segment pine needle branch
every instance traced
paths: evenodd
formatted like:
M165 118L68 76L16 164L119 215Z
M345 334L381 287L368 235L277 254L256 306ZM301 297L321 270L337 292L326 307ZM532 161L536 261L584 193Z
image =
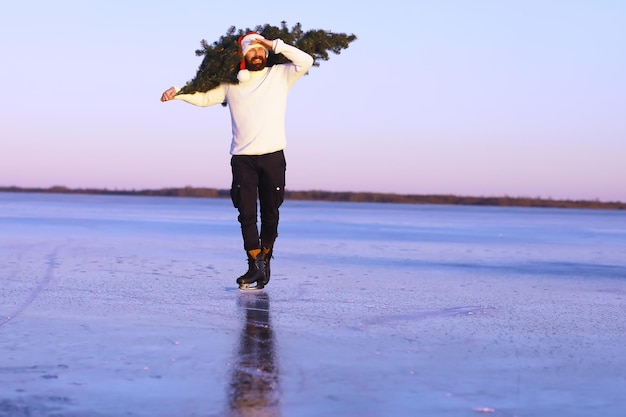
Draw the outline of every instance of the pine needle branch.
M319 67L321 61L329 61L329 52L340 54L342 50L347 49L350 43L357 39L354 34L336 33L320 29L303 31L300 23L296 23L290 30L284 20L279 28L268 24L257 26L252 30L248 28L244 30L231 26L226 33L211 45L205 40L200 40L201 48L195 51L196 56L203 56L203 59L194 77L180 90L179 94L187 94L197 92L206 92L216 87L221 83L238 84L237 75L242 57L239 53L238 38L251 31L258 32L267 39L281 39L286 43L294 46L310 54L314 59L314 66ZM266 65L270 66L289 62L283 55L270 52Z

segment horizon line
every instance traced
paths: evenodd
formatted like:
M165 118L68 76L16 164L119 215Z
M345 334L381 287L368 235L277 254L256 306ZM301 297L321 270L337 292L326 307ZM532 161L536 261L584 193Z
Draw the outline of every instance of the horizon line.
M306 190L291 190L285 189L285 198L296 200L309 200L394 203L429 204L478 205L509 206L555 207L566 208L583 208L626 209L626 203L619 201L602 201L596 198L592 200L576 199L560 199L536 197L512 196L473 196L449 194L403 194L387 192L352 191ZM56 185L49 187L34 187L0 186L0 192L18 192L70 194L107 194L130 195L183 197L210 198L230 198L230 190L211 187L195 187L191 186L132 189L115 189L93 187L85 188L71 188L66 186Z

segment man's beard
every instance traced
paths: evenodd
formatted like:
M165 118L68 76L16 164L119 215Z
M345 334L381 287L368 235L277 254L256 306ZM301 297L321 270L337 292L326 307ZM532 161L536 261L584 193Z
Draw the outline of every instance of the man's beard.
M257 71L261 70L266 67L267 62L265 58L261 57L261 58L257 60L255 58L254 63L251 61L247 61L246 64L246 68L250 71Z

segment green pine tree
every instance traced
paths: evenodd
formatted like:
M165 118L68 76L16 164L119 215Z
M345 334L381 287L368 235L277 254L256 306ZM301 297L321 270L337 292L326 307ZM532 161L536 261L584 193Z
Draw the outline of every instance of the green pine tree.
M344 49L348 48L349 44L357 38L354 34L335 33L323 30L310 30L304 33L299 22L289 30L285 21L278 27L267 24L251 29L242 30L231 26L225 34L212 44L203 39L201 43L202 48L195 51L197 56L204 56L194 78L190 81L180 90L179 94L184 94L209 91L223 82L237 84L237 75L242 57L239 50L238 40L240 36L252 31L259 33L267 39L281 39L286 43L294 46L310 54L314 59L314 66L319 66L320 61L328 61L330 51L338 55ZM268 66L289 62L283 55L270 52L267 63Z

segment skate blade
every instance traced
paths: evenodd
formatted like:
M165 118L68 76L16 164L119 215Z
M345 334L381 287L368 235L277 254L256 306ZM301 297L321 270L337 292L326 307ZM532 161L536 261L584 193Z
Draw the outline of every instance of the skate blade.
M251 287L249 284L240 284L239 289L242 292L253 292L262 291L264 287L260 287L256 286Z

